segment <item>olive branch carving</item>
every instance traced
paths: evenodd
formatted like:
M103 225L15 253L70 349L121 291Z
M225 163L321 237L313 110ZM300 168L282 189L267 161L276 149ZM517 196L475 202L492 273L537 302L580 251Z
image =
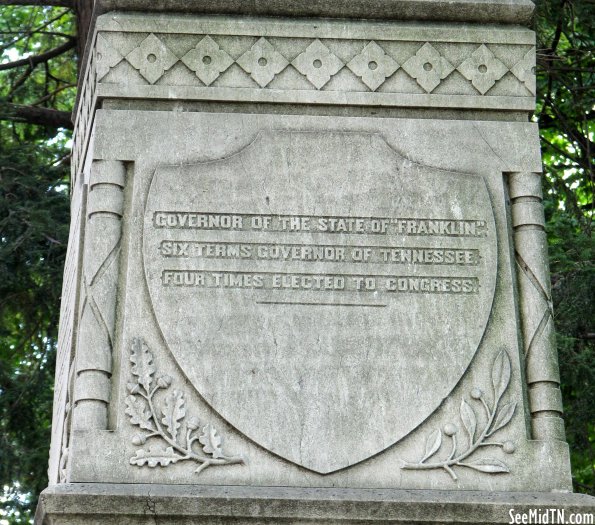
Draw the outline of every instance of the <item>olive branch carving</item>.
M244 458L240 456L226 456L222 450L222 439L212 424L201 425L196 417L186 417L185 399L183 392L173 389L165 395L161 410L157 406L155 397L158 391L169 389L172 379L166 375L155 375L156 371L152 355L143 339L135 338L132 342L132 347L130 359L133 365L131 371L135 379L127 385L128 395L126 399L126 413L130 418L131 423L144 431L135 435L132 439L132 443L137 446L142 446L150 439L159 439L161 443L138 450L130 460L130 464L138 466L146 465L150 467L165 466L182 461L190 460L200 464L194 472L199 473L211 465L244 464Z
M509 467L501 460L489 457L483 457L476 459L467 459L481 448L490 446L501 447L505 453L512 454L515 450L515 445L510 441L501 442L488 440L495 433L507 425L511 420L515 412L517 402L508 402L501 405L502 397L509 385L511 374L510 358L506 350L501 350L494 360L491 372L491 376L493 395L493 402L489 404L483 391L476 387L471 390L470 397L481 406L486 416L486 422L483 430L479 430L477 416L471 405L463 397L460 408L460 416L466 435L465 441L457 441L458 427L452 423L446 424L442 430L437 429L430 433L426 440L424 456L416 463L407 462L400 468L408 470L423 470L444 469L456 482L457 476L453 467L464 467L485 473L493 474L510 472ZM436 455L443 445L443 433L450 438L452 442L449 456L445 460L430 462L430 458ZM466 442L466 446L459 450L459 445Z

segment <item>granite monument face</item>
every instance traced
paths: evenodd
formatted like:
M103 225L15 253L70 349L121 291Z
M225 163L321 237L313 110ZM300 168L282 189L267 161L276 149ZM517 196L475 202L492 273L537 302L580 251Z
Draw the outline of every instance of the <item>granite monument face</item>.
M536 125L527 121L535 99L535 36L522 25L532 10L529 2L492 5L490 15L475 3L459 1L458 11L431 0L432 8L415 8L402 0L401 15L383 12L383 1L368 2L369 17L356 4L350 16L341 3L320 5L283 2L248 13L237 3L185 3L101 2L90 40L78 106L73 173L73 218L63 300L50 475L55 487L103 487L107 484L150 484L176 492L176 486L256 488L266 501L266 487L286 487L288 491L334 488L364 500L367 489L405 489L519 492L571 491L568 449L565 442L553 328L540 179L541 163ZM269 507L261 516L280 519Z

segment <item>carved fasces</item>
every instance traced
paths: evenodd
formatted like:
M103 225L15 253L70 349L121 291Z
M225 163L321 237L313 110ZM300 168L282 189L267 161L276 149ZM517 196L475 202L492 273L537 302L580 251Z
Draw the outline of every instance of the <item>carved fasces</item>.
M520 313L526 369L533 438L541 440L565 440L561 396L559 386L559 374L555 341L550 281L547 254L547 241L542 200L541 179L539 173L509 173L509 189L519 292Z
M436 429L426 437L424 456L416 463L406 462L401 468L407 470L431 470L444 469L454 481L458 479L454 469L458 467L468 468L484 473L493 474L510 472L508 465L500 459L476 453L483 447L500 448L507 454L513 453L517 447L510 441L490 440L493 435L508 425L515 413L517 403L514 401L502 402L502 398L509 386L511 375L511 367L510 358L507 351L503 349L498 353L493 362L491 372L491 393L487 394L481 388L475 387L469 393L471 400L462 399L459 414L464 432L459 432L458 426L453 423L447 423L442 430ZM450 452L447 458L439 460L435 459L443 447L443 434L450 438ZM479 406L479 410L484 412L483 418L479 418L473 406Z
M87 205L87 218L83 264L81 308L75 365L76 369L73 426L77 429L107 429L107 407L110 396L110 379L112 371L112 352L114 339L116 299L118 282L120 247L122 228L121 222L123 211L123 190L125 183L125 165L117 161L95 161L92 166Z
M131 356L133 381L127 384L129 394L126 400L126 412L132 424L137 426L142 430L131 439L134 446L142 446L149 440L156 443L138 450L130 460L131 465L152 467L165 466L182 461L191 461L199 464L194 472L199 473L209 466L244 464L244 459L240 456L227 456L222 449L222 439L216 429L209 423L202 425L196 417L188 416L184 392L175 389L169 390L173 379L166 375L157 375L152 353L143 339L134 338L131 345ZM167 391L160 403L157 394L162 390Z

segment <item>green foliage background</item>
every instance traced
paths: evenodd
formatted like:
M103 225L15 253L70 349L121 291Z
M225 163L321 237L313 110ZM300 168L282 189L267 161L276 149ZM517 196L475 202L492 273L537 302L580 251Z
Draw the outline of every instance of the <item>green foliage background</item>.
M595 97L594 75L595 71L595 3L587 1L546 0L539 3L534 25L538 39L538 92L536 118L539 123L545 176L543 180L554 308L567 437L570 446L575 491L595 494L595 244L593 236L595 179L594 175Z
M70 131L43 120L52 110L69 111L73 108L77 70L74 41L76 34L74 11L60 7L0 6L0 525L29 523L40 491L47 485L46 469L50 435L53 377L63 265L69 227L69 155ZM568 441L571 447L575 490L595 494L595 263L595 244L592 236L594 203L593 145L594 129L594 3L587 1L545 0L539 4L534 23L538 36L538 105L535 118L540 124L545 174L544 189L559 354ZM46 61L2 69L2 65L29 56L37 56L62 46L66 50ZM27 107L40 108L42 117L30 118Z
M31 69L27 66L0 71L0 115L9 120L0 120L0 523L28 523L34 509L37 494L47 485L47 463L53 395L53 372L55 359L62 275L69 225L69 132L51 127L32 125L13 118L12 107L23 105L69 110L73 107L75 91L73 86L77 71L74 50ZM72 11L61 8L1 7L0 12L0 63L19 59L30 53L37 54L63 44L67 39L60 35L74 35L75 29Z

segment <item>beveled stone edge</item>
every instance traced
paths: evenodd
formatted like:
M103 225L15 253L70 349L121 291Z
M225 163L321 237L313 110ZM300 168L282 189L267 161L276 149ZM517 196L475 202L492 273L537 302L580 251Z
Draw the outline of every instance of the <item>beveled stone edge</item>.
M280 0L276 2L244 2L236 0L99 0L96 2L98 14L113 10L138 11L149 12L153 11L201 14L221 14L302 17L358 18L396 20L438 20L452 22L479 22L514 23L525 24L529 22L536 6L531 0L355 0L348 2L341 0Z
M510 523L510 509L519 512L549 508L563 509L567 512L595 512L595 498L582 494L566 493L417 490L266 487L124 484L100 484L83 483L54 485L42 492L35 519L35 524L52 523L51 519L76 516L80 518L106 516L145 516L150 502L151 513L163 519L189 517L224 517L285 520L298 519L340 520L344 523L368 521L373 522L426 522L430 518L432 523Z
M119 98L167 100L185 100L245 102L257 103L262 102L297 104L331 105L393 107L425 107L439 109L499 109L505 111L533 111L535 102L535 97L507 97L495 96L491 97L451 95L411 94L399 94L397 105L394 93L327 92L321 91L284 90L239 88L209 88L186 86L168 86L152 85L124 86L116 84L98 84L97 95L101 98Z
M103 14L97 18L96 31L186 34L197 34L272 37L356 39L371 40L404 41L433 41L449 43L478 43L491 44L536 45L535 33L530 29L520 26L500 26L493 24L466 24L464 29L451 23L407 21L349 20L316 19L297 19L293 20L271 19L255 16L227 19L217 16L202 15L184 16L174 13L165 15L152 13L142 14L119 11Z

